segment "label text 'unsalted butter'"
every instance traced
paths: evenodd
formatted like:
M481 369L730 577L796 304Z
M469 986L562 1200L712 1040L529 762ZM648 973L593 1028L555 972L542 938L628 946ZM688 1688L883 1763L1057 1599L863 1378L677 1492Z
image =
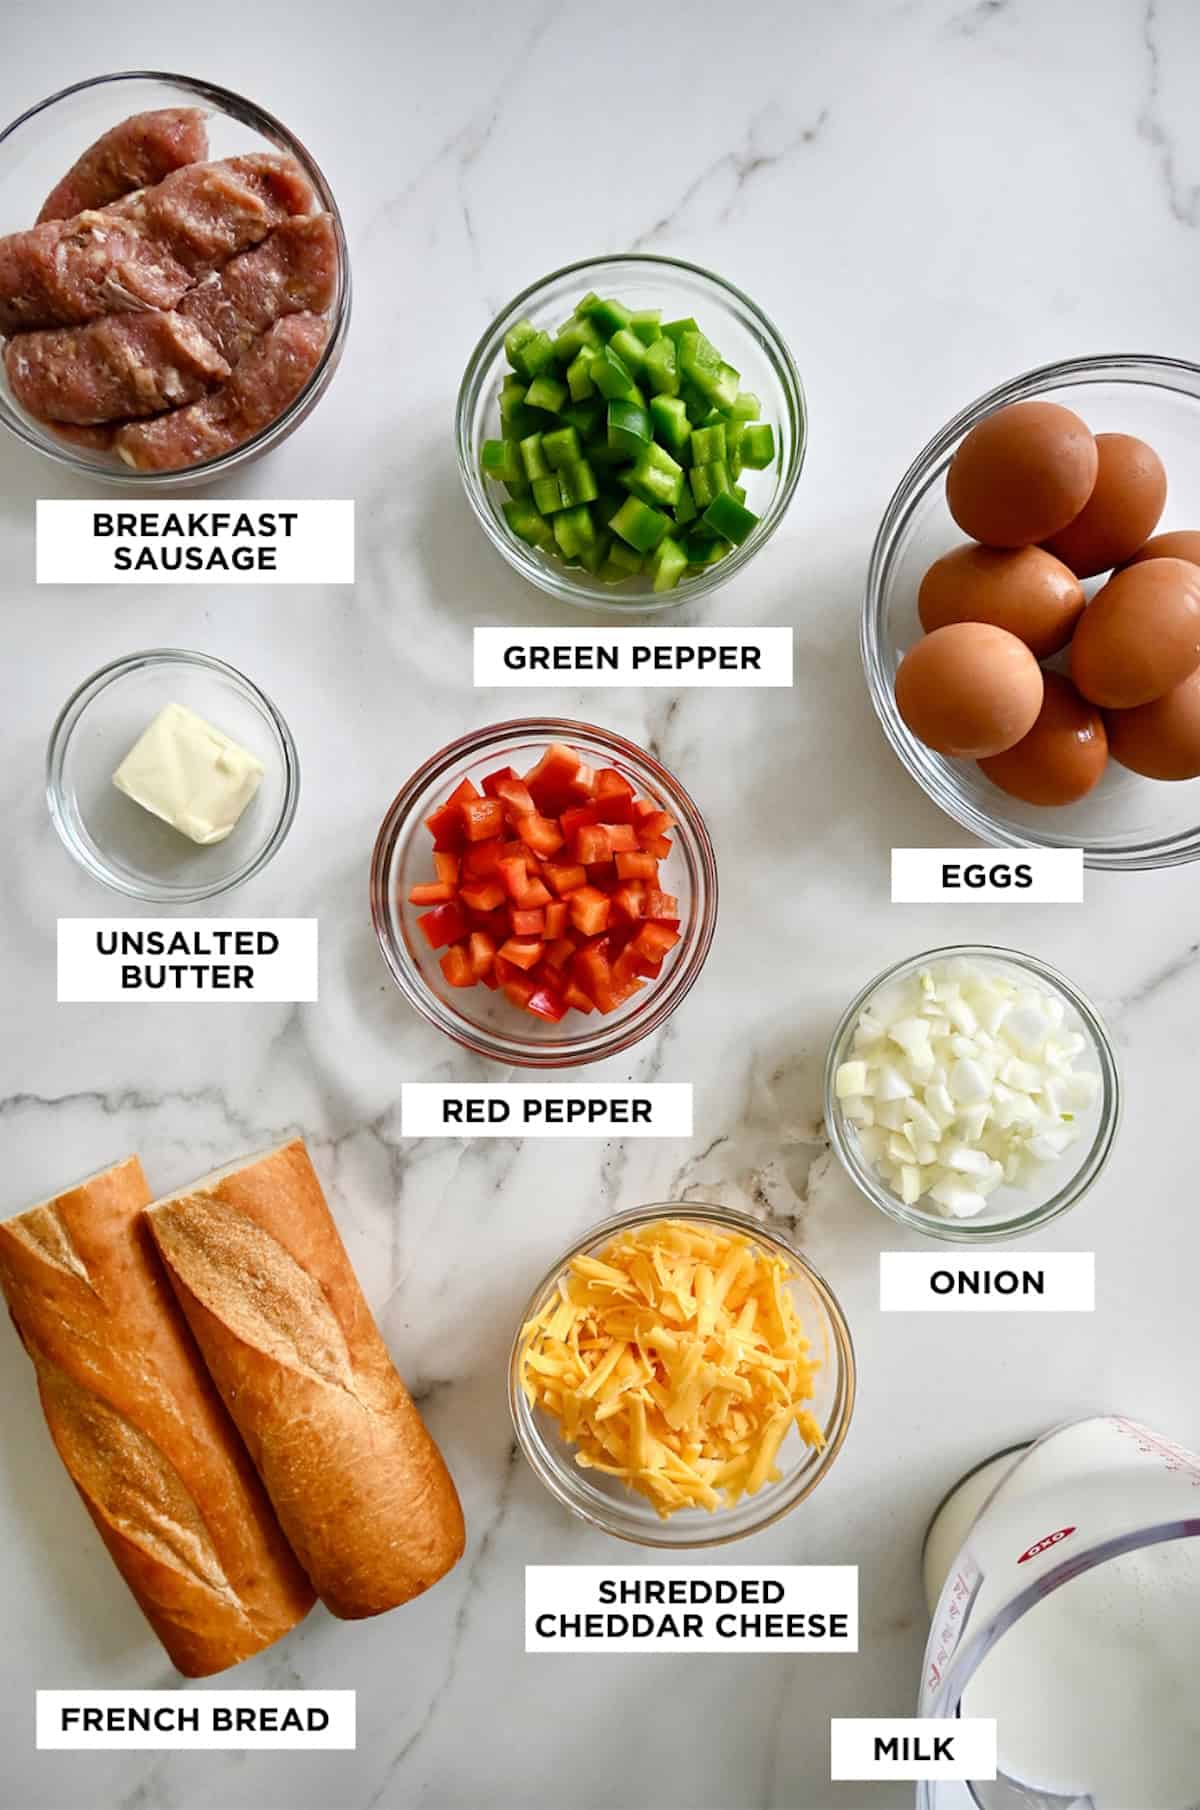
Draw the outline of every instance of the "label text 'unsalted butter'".
M1049 1312L1092 1312L1095 1305L1095 1260L1093 1252L1053 1252L1030 1256L1009 1252L991 1252L951 1257L915 1252L883 1252L880 1256L880 1310L886 1312L931 1311L935 1312L1000 1311Z
M155 506L141 501L120 508L111 501L43 500L37 502L36 576L38 584L248 584L269 579L272 584L353 584L355 574L354 502L350 500L216 501Z
M757 1566L731 1565L526 1566L525 1651L564 1653L727 1652L856 1653L858 1649L858 1574L856 1566Z
M596 689L628 686L685 688L690 687L787 688L793 685L793 637L789 626L746 630L725 628L653 629L626 626L616 630L476 627L474 634L474 682L477 687L550 687L568 682Z
M406 1137L448 1136L470 1138L517 1136L544 1137L691 1137L693 1120L691 1083L451 1083L403 1083L402 1088L402 1135Z
M318 919L312 918L232 919L139 919L59 918L58 923L58 1003L102 1002L173 1003L184 1001L221 1002L308 1003L318 1000L319 974Z

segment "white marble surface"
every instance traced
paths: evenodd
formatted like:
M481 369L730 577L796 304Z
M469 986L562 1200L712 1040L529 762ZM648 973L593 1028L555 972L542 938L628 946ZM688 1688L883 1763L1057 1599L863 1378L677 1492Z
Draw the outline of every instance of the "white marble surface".
M211 4L155 10L10 0L0 90L3 117L71 78L139 63L202 74L257 95L308 140L335 184L351 236L358 302L344 368L312 424L242 482L253 496L354 495L359 507L360 582L349 590L35 590L33 499L87 492L14 445L0 447L6 822L0 1208L7 1212L135 1146L163 1190L296 1127L306 1132L368 1295L462 1487L471 1538L463 1565L419 1604L366 1625L340 1625L318 1609L297 1633L225 1683L357 1687L360 1744L355 1754L35 1755L33 1687L175 1683L50 1452L17 1340L0 1330L0 1515L5 1563L0 1802L10 1810L478 1809L681 1810L839 1810L911 1803L911 1788L828 1783L828 1717L912 1712L924 1635L917 1552L932 1505L966 1464L1065 1415L1116 1406L1200 1446L1194 1311L1183 1312L1181 1279L1200 1259L1189 1166L1199 985L1194 870L1090 879L1085 908L894 909L887 901L887 848L953 833L899 770L873 724L857 660L857 616L870 536L891 487L928 432L992 382L1057 355L1132 349L1196 356L1200 138L1193 87L1200 23L1188 0L923 0L634 9L541 5ZM689 1191L753 1201L791 1228L841 1297L859 1349L861 1400L844 1456L811 1502L731 1557L861 1566L862 1652L849 1658L540 1659L522 1655L523 1564L635 1558L559 1513L514 1454L502 1389L507 1344L530 1281L570 1236L610 1210ZM464 358L492 311L535 275L572 257L629 245L668 250L720 268L760 300L789 337L809 388L810 460L788 520L756 564L689 621L795 624L799 677L793 693L472 694L470 626L562 620L497 561L468 516L451 462L450 413ZM367 861L378 820L397 786L435 745L493 716L550 702L652 744L707 811L721 863L722 922L703 980L666 1032L605 1072L694 1081L697 1137L689 1144L403 1143L398 1133L401 1080L484 1074L409 1013L383 971L366 914ZM876 1253L903 1243L832 1168L818 1129L818 1072L833 1018L860 982L893 957L983 931L1063 964L1109 1013L1129 1084L1126 1129L1101 1189L1042 1245L1097 1251L1099 1304L1092 1319L879 1317ZM80 677L117 654L162 641L215 651L256 676L289 715L305 768L300 816L284 852L227 909L321 915L323 1002L311 1008L56 1007L54 918L115 908L58 846L40 795L43 746L55 710Z

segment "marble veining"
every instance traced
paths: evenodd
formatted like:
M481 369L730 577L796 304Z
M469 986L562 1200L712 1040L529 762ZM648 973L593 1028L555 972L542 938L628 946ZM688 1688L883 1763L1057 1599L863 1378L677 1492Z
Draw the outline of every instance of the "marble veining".
M889 846L952 841L957 833L903 776L875 727L857 659L857 616L871 539L888 495L919 446L958 407L1002 378L1055 357L1124 348L1196 358L1200 147L1192 102L1200 16L1183 0L1013 0L752 0L724 13L666 0L645 14L512 0L502 8L212 4L145 14L16 0L0 82L0 117L99 67L177 67L251 93L296 128L325 166L348 220L356 314L339 378L306 429L225 491L238 497L355 496L360 582L349 589L34 589L33 501L88 490L10 443L0 446L0 557L8 653L0 677L5 733L0 1212L13 1211L134 1148L160 1190L302 1130L382 1329L456 1474L469 1522L468 1556L436 1591L392 1616L349 1626L318 1611L226 1684L357 1689L359 1744L354 1754L34 1754L34 1685L178 1685L87 1523L48 1444L19 1342L0 1326L0 1521L6 1553L1 1810L552 1810L884 1810L912 1803L911 1787L829 1784L829 1716L912 1712L925 1631L917 1559L929 1512L967 1465L1072 1413L1119 1407L1200 1448L1194 1336L1176 1307L1200 1243L1185 1184L1200 984L1193 870L1091 878L1084 908L893 908L887 900ZM637 1559L557 1511L515 1452L504 1398L508 1347L528 1291L562 1246L607 1213L664 1198L728 1201L788 1229L840 1296L858 1349L860 1397L846 1451L808 1504L730 1558L859 1564L862 1650L855 1657L527 1658L521 1650L524 1564ZM459 492L449 424L464 361L494 311L536 276L579 257L641 245L712 266L755 297L790 341L809 393L811 449L789 518L744 575L677 623L794 625L798 672L793 692L471 690L472 625L561 623L562 611L519 583L482 540ZM545 710L609 724L676 770L708 819L720 867L721 920L704 975L668 1026L593 1076L693 1081L696 1135L688 1142L403 1140L401 1081L500 1078L415 1019L390 984L368 923L367 867L377 825L397 787L434 748L486 720ZM879 1315L878 1251L907 1246L843 1177L820 1125L821 1062L843 1005L876 970L923 947L976 938L1017 944L1067 969L1110 1019L1127 1080L1127 1122L1102 1186L1040 1244L1097 1252L1098 1311L1067 1322ZM79 679L116 655L163 641L216 652L252 674L282 706L300 746L303 796L293 834L274 862L223 910L321 917L320 1005L56 1007L54 918L124 909L71 865L48 823L40 786L51 718Z

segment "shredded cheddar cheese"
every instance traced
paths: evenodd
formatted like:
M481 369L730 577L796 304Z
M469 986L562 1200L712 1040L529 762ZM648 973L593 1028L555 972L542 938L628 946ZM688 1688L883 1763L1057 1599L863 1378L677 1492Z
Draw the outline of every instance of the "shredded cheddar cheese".
M781 1477L775 1459L793 1423L806 1444L820 1450L824 1433L808 1408L818 1361L811 1354L790 1291L791 1267L744 1236L692 1221L662 1220L622 1232L598 1256L578 1255L559 1282L557 1293L522 1330L520 1373L526 1401L554 1416L580 1467L609 1474L648 1498L663 1519L685 1506L717 1510Z

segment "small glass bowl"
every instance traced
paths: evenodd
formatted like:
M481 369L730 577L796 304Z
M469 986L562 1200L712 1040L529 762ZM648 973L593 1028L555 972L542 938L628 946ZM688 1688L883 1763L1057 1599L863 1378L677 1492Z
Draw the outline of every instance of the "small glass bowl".
M526 288L491 323L471 355L458 396L455 431L459 467L467 497L488 538L513 568L548 594L570 604L613 611L660 611L706 596L746 566L778 526L797 486L806 449L807 419L803 387L792 356L777 328L750 298L718 276L682 260L647 254L620 254L571 264ZM503 486L483 478L479 461L484 440L499 435L498 389L509 369L504 350L505 333L523 316L554 333L588 290L618 297L639 308L661 307L667 320L694 314L702 330L741 374L742 387L760 396L763 420L775 427L778 448L772 468L747 473L748 504L761 519L745 542L716 564L682 580L673 591L655 596L644 576L615 586L527 545L512 534L500 510L507 493Z
M639 1207L598 1224L563 1253L531 1295L518 1324L509 1363L509 1405L519 1447L534 1472L558 1502L587 1523L614 1536L644 1546L680 1550L719 1546L764 1530L807 1498L830 1470L847 1436L856 1396L856 1362L849 1328L831 1288L790 1243L755 1219L729 1209L692 1202L667 1202ZM530 1408L520 1383L522 1330L557 1292L559 1280L577 1255L599 1253L619 1231L665 1218L690 1222L748 1236L767 1253L785 1260L795 1272L792 1291L803 1330L820 1362L811 1409L826 1438L820 1452L807 1445L793 1427L779 1450L780 1479L720 1510L682 1509L663 1520L647 1499L605 1474L579 1467L552 1417Z
M1040 1228L1074 1207L1099 1178L1112 1150L1121 1115L1121 1086L1114 1047L1104 1023L1087 997L1056 969L1030 955L999 946L965 945L932 949L888 967L867 984L845 1009L831 1040L824 1073L824 1119L831 1143L851 1179L881 1212L910 1229L944 1241L971 1244L1007 1241ZM836 1071L850 1056L859 1015L884 988L893 986L934 963L945 963L958 958L997 970L1007 978L1062 997L1068 1028L1084 1036L1088 1047L1078 1066L1098 1074L1101 1085L1095 1102L1081 1115L1082 1135L1057 1163L1045 1165L1043 1191L1034 1194L1005 1185L989 1196L987 1209L972 1219L954 1219L918 1206L906 1206L888 1187L861 1150L854 1126L845 1116L836 1094Z
M91 479L148 492L182 490L217 479L266 453L287 438L313 410L328 387L340 361L351 313L351 276L344 226L329 184L308 150L280 121L254 103L225 88L196 78L151 71L128 71L98 76L73 84L34 105L0 132L0 232L10 233L32 226L43 199L90 142L128 116L146 110L181 106L202 107L209 116L210 157L219 158L273 148L294 156L313 186L320 208L331 213L338 246L337 290L328 315L330 335L318 365L304 388L283 413L255 436L222 456L176 471L135 471L103 452L70 445L16 402L0 364L0 422L23 442L63 466Z
M662 1025L694 985L710 949L717 916L717 876L714 852L701 814L687 792L652 756L608 730L566 719L532 718L499 723L462 737L438 752L415 773L393 801L380 828L372 860L370 886L372 921L394 983L420 1014L462 1046L499 1062L535 1068L557 1068L594 1062L624 1051ZM551 742L566 742L594 765L616 767L642 795L648 795L675 818L672 851L663 865L664 888L679 897L681 940L666 958L662 974L607 1017L570 1012L557 1026L513 1006L500 990L450 987L417 924L421 909L407 904L410 887L433 878L432 839L423 821L465 775L477 783L497 768L510 765L520 772L533 765Z
M1132 870L1180 864L1200 857L1200 781L1166 783L1145 779L1111 761L1096 789L1073 805L1042 809L1006 795L988 781L975 762L946 759L917 740L901 719L894 698L895 672L904 653L922 635L916 607L919 584L930 563L966 539L949 514L944 494L945 473L966 432L998 407L1020 400L1047 398L1078 411L1095 431L1122 431L1148 440L1164 460L1170 482L1167 509L1155 532L1195 525L1192 501L1200 481L1200 365L1160 356L1114 355L1064 361L1036 369L994 389L957 414L923 449L889 501L872 550L861 627L861 651L872 702L891 746L908 772L943 811L986 843L1002 847L1082 847L1086 865L1097 869Z
M153 649L123 657L93 674L69 698L52 729L47 756L47 792L51 818L68 851L95 878L112 890L143 901L171 905L194 903L231 891L263 868L285 840L296 813L300 779L297 751L286 723L273 702L243 674L214 656L177 649ZM171 701L191 709L257 757L265 769L260 787L226 840L206 847L198 845L120 792L111 782L114 771L159 711Z

